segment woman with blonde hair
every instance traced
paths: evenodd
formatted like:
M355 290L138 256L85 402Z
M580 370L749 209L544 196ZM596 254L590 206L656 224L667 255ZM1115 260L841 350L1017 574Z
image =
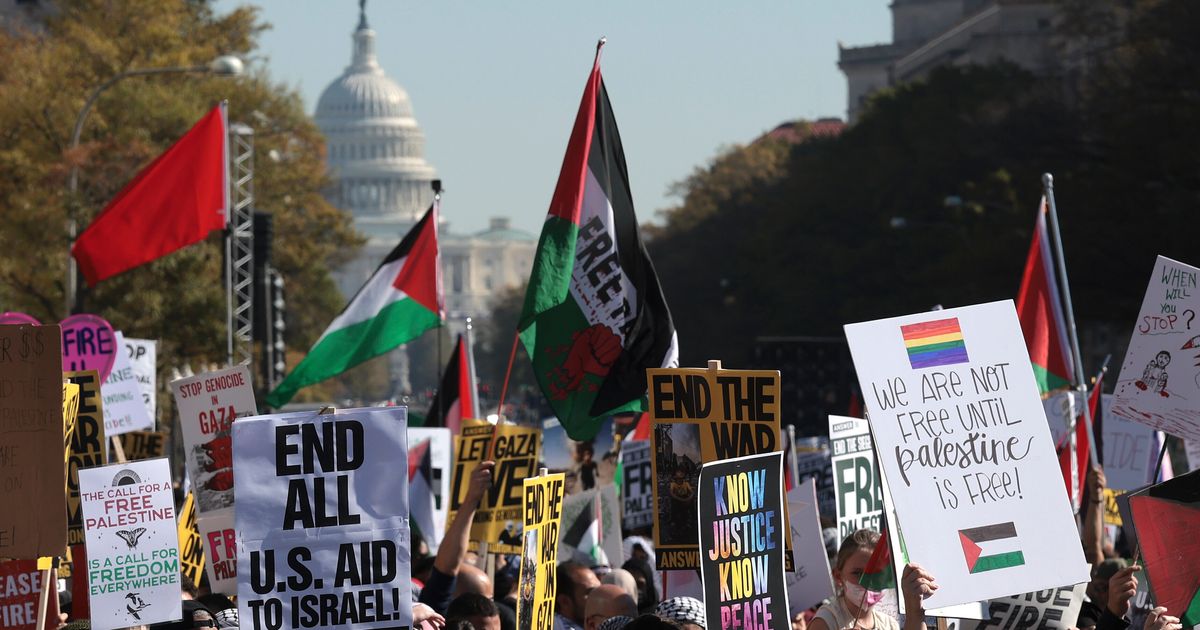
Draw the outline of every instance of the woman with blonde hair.
M876 543L880 540L880 533L871 530L863 529L854 532L844 540L838 551L832 574L836 589L835 598L820 608L808 626L808 630L900 630L897 620L886 614L875 611L874 607L883 597L882 592L868 590L859 584ZM932 594L938 587L933 577L918 565L909 563L904 569L900 584L907 612L904 630L925 630L923 600Z

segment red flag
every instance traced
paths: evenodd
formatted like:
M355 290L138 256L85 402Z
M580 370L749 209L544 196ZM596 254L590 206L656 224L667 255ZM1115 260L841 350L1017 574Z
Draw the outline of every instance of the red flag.
M1067 339L1065 319L1051 255L1049 236L1046 224L1047 204L1043 197L1035 225L1035 229L1016 303L1016 307L1034 370L1039 389L1043 394L1070 384L1071 361Z
M225 228L227 207L226 128L224 105L216 106L181 138L135 177L101 212L74 242L72 252L89 286L164 256L204 239L211 231Z

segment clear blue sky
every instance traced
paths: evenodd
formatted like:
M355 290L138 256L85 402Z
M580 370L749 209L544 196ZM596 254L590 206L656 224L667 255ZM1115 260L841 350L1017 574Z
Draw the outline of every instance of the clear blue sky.
M836 66L837 42L864 44L890 40L889 0L606 0L602 2L527 0L516 2L449 0L429 1L371 0L367 6L368 20L377 34L378 56L386 72L407 90L427 140L427 157L446 184L443 212L455 232L483 229L489 216L510 215L516 226L536 232L544 219L598 36L607 35L602 67L622 135L639 219L645 223L676 200L667 196L667 187L710 159L721 146L746 142L787 119L845 116L846 82ZM225 12L240 4L255 4L273 28L264 34L255 64L266 67L272 77L299 90L311 115L320 93L349 64L352 32L359 16L355 0L217 0L216 11Z

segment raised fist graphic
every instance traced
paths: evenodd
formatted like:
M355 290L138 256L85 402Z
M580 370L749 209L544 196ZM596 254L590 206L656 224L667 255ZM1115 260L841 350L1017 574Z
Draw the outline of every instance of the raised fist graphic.
M620 354L622 349L619 337L607 326L596 324L575 333L572 338L572 343L561 366L555 369L552 374L553 380L550 384L553 399L562 400L580 387L586 374L590 374L602 377L607 375L612 365Z
M232 467L231 435L227 434L216 438L207 443L202 446L207 456L210 461L203 466L206 472L214 472Z

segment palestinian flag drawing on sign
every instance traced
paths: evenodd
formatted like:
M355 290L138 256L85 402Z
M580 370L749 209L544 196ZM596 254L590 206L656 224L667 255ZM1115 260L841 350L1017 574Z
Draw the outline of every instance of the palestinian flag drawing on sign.
M678 352L674 326L657 277L639 233L621 141L599 68L599 50L586 86L539 243L518 329L540 386L570 438L577 440L592 439L599 426L598 417L639 408L646 391L645 369L676 365Z
M1020 566L1025 564L1023 553L1019 548L1019 541L1013 521L961 530L958 532L969 572L973 574L994 570Z
M1181 618L1184 629L1200 625L1200 564L1197 560L1200 545L1197 534L1200 530L1200 469L1132 494L1129 501L1134 530L1141 549L1141 563L1147 575L1154 602L1167 608L1167 614Z

